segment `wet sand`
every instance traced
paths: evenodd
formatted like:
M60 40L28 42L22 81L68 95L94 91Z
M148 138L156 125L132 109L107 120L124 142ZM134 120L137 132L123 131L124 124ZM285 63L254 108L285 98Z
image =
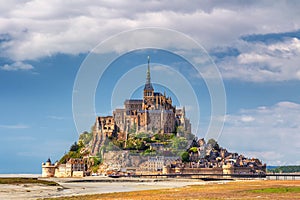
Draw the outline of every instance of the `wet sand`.
M80 179L74 178L60 178L42 179L45 180L49 180L54 181L60 184L60 186L48 186L37 184L18 184L14 185L0 184L0 199L32 199L52 197L59 197L79 195L108 193L119 192L137 191L146 190L161 189L183 187L188 185L209 184L209 182L205 182L200 180L169 180L141 179L136 178L118 179L111 178L105 177L88 177ZM224 180L219 182L213 182L216 183L224 183Z

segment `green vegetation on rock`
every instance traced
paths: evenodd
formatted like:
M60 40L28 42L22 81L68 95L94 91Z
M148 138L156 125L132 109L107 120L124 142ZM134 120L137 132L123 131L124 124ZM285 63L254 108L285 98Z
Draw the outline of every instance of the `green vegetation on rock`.
M77 142L73 142L75 143L71 145L70 150L70 151L63 156L59 161L59 164L65 164L69 159L74 158L83 158L83 156L88 154L89 152L85 150L85 146L81 140L80 139L78 145Z
M189 162L189 153L187 152L183 152L181 155L182 162Z
M82 141L85 146L87 146L93 138L93 135L91 131L90 133L86 131L84 132L81 134L80 133L79 140L80 141Z
M196 147L192 147L188 150L195 153L199 152L198 151L198 148Z

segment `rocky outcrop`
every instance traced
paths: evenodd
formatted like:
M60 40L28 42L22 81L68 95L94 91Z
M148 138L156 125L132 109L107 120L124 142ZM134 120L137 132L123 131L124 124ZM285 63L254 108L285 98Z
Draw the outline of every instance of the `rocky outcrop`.
M141 164L142 163L148 160L148 157L146 157L138 155L130 154L130 151L126 151L122 150L123 151L111 151L103 153L103 156L104 164L108 166L108 168L115 169L120 169L128 167L139 167Z

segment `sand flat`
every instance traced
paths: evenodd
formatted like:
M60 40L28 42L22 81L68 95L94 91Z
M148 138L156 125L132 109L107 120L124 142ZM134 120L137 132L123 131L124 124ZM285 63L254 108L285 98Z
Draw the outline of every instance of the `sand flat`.
M44 179L54 181L60 184L60 186L47 186L39 184L0 184L0 199L32 199L52 197L59 197L79 195L94 194L98 194L118 192L125 192L147 190L172 188L181 187L189 185L202 184L207 184L207 182L199 181L188 181L190 180L183 181L173 180L161 181L163 180L155 181L153 180L145 181L137 179L129 182L125 180L119 180L108 178L92 178L86 179ZM98 179L102 180L99 182L95 181Z

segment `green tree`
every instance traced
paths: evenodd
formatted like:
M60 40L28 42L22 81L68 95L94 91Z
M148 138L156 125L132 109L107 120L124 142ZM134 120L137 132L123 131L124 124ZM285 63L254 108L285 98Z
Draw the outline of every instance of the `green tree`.
M189 162L189 153L187 152L183 152L181 155L182 162Z
M197 147L192 147L188 150L193 152L195 153L199 151L198 150Z
M135 142L135 148L138 150L143 150L147 149L147 148L143 140L141 139L137 139Z
M85 145L82 140L79 140L78 145L79 149L86 147L85 146Z
M113 141L112 139L113 144L117 147L121 149L123 149L125 144L125 141L123 140L114 139Z
M171 144L172 144L171 146L173 150L183 150L183 149L185 150L187 148L188 142L186 138L182 137L173 137L171 140Z
M59 160L59 164L65 164L69 158L69 156L70 155L66 154Z
M85 146L88 145L93 138L93 135L91 131L90 133L86 131L84 132L81 134L80 134L79 138L80 139L78 140L83 142Z
M134 140L133 138L129 138L126 142L126 148L124 149L133 150L135 149L135 145Z
M75 143L72 145L71 144L70 151L71 151L75 152L79 150L79 144L78 146L77 142L73 142Z
M156 155L156 151L154 150L146 149L143 153L142 151L142 155L145 156L151 156Z

